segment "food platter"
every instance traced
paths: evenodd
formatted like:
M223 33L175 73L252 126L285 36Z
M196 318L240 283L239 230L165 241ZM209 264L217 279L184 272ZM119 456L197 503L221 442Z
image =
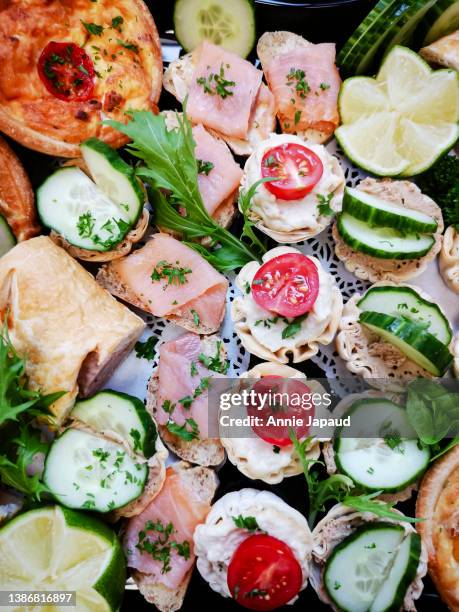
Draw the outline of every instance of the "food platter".
M0 503L0 551L7 549L35 508L54 503L46 519L74 540L76 527L105 546L121 576L127 557L127 579L77 586L77 610L128 609L195 610L197 606L239 609L339 609L356 595L339 565L354 544L375 564L383 563L394 609L445 610L457 594L437 589L427 574L427 549L416 532L416 492L431 456L442 456L456 433L451 423L438 439L415 419L410 384L443 377L452 390L459 365L457 294L440 266L443 222L459 228L459 212L432 193L436 169L457 151L459 96L457 76L449 64L431 67L415 52L441 26L447 38L443 16L454 0L418 0L414 6L396 7L398 0L348 0L347 26L330 39L328 30L298 26L298 10L315 25L320 11L338 10L333 2L310 3L258 1L252 25L252 0L234 0L232 23L239 14L245 30L224 48L209 42L196 24L185 29L179 18L200 15L196 6L205 0L177 0L176 9L138 0L118 0L125 17L83 12L84 43L48 43L40 55L38 73L49 94L69 105L84 136L75 140L70 123L49 122L55 103L41 127L24 101L17 107L3 93L0 78L0 127L25 170L35 195L42 232L34 212L27 222L31 235L48 234L28 241L16 235L14 213L0 201L0 295L2 302L4 360L31 359L20 383L21 392L34 393L29 420L19 417L20 435L40 435L22 484L8 475L7 455L0 454L0 493L22 491L19 516ZM238 457L231 442L203 433L214 401L212 377L239 382L252 376L259 383L266 376L304 386L323 383L346 416L363 402L401 412L417 442L417 452L398 431L376 437L390 456L407 453L409 480L393 471L386 486L372 485L374 465L345 464L340 438L289 427L286 440L251 424L250 437L291 462L278 472L251 469L254 451ZM269 593L244 565L251 588L241 586L242 549L250 557L250 538L267 538L263 546L285 548L291 596L269 608ZM62 354L62 371L76 383L45 402L59 377L45 360L63 340L76 346ZM37 316L43 297L31 299L34 273L24 262L36 256L38 280L50 273L49 294L58 296ZM376 544L365 539L373 528L388 531L374 537L385 551L393 538L397 562L371 557ZM93 89L120 63L119 94ZM190 541L196 554L179 582L167 582L171 564L190 560ZM206 178L221 171L218 188L227 190L212 209ZM3 429L0 401L0 429L7 452L15 448L14 423ZM370 576L371 606L385 595L382 579ZM382 14L401 9L390 29L387 41L381 32ZM152 72L151 89L122 97L123 85L140 91L143 78ZM291 22L290 32L270 32L275 9L281 23ZM61 333L49 332L49 321L65 310ZM326 480L333 492L321 505L314 496ZM0 568L0 593L11 584L5 560ZM195 512L189 541L170 534L186 533L189 508ZM336 516L343 532L327 551ZM406 93L412 85L415 103L397 98L397 86ZM211 530L227 529L228 551ZM442 579L429 549L429 561L437 587ZM30 316L44 343L26 333ZM433 503L430 487L422 489L423 509ZM434 465L454 465L454 449ZM64 78L67 64L79 72L70 84ZM84 342L78 367L68 356ZM435 413L436 395L421 397ZM269 463L265 450L259 447L259 463ZM391 593L392 581L399 580L406 586ZM376 3L372 21L360 21ZM227 99L233 121L220 109ZM304 60L307 72L289 65ZM361 45L362 32L375 49ZM234 93L243 108L230 107ZM161 88L160 55L166 72ZM350 396L365 389L369 399ZM184 526L173 527L183 510ZM335 42L342 80L335 65ZM102 480L90 482L94 468ZM149 530L167 535L153 540Z

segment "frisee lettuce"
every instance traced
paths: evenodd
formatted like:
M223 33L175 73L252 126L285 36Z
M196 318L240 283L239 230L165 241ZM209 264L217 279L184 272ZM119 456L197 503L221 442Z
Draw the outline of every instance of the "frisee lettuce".
M198 186L198 170L195 154L195 144L192 133L192 127L186 115L186 104L183 115L176 114L178 129L168 130L165 117L146 111L133 111L129 113L130 121L126 124L114 121L104 122L130 137L132 142L127 146L127 151L144 162L136 170L137 175L149 184L150 201L154 208L155 222L157 226L180 234L189 246L198 252L216 268L222 272L231 271L261 257L266 250L264 244L255 236L250 226L246 226L240 239L218 225L210 216L205 208ZM206 236L211 238L211 247L207 249L195 241ZM185 211L184 216L177 210L179 206Z

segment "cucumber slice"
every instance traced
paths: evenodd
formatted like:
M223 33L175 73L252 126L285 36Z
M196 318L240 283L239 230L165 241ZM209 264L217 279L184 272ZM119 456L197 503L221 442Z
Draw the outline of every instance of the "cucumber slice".
M446 345L450 344L452 337L452 329L448 321L441 311L438 305L423 299L415 290L410 287L388 286L378 286L369 289L364 296L357 303L358 307L363 311L372 311L394 316L398 316L402 315L422 324L429 324L428 329L429 333L436 337L439 341Z
M43 479L56 499L68 508L93 510L99 512L107 512L123 506L140 496L144 490L148 474L147 463L139 463L129 456L121 445L83 431L70 428L52 444L46 458Z
M191 51L195 48L204 40L208 40L244 58L248 56L255 43L256 37L254 6L251 0L233 0L229 2L225 0L176 0L174 11L174 26L177 39L186 51Z
M16 240L14 235L10 227L6 221L3 216L0 215L0 257L2 256L15 246Z
M404 489L418 479L428 466L430 455L428 448L419 447L416 435L410 424L405 410L389 400L369 398L356 401L344 416L351 416L351 427L337 429L334 445L335 459L339 471L347 475L358 485L369 491L383 491L387 493L397 492Z
M142 401L135 397L123 393L110 390L105 390L88 399L77 402L71 414L72 418L86 424L96 432L103 435L107 432L114 432L127 442L134 452L142 453L147 459L155 453L155 445L157 437L157 432L154 422L146 410Z
M337 230L344 241L355 250L382 259L397 259L402 260L419 258L428 253L435 243L433 236L424 234L405 234L391 228L373 227L345 212L337 215Z
M438 9L443 8L445 9L443 10L427 32L423 45L426 46L447 35L459 29L459 1L446 0L442 2L438 2Z
M425 330L419 323L415 323L405 318L382 314L377 312L367 311L360 314L359 321L369 329L398 348L411 360L435 376L442 376L449 366L453 358L447 346L442 343L434 336Z
M433 218L419 211L408 209L358 189L350 188L346 188L343 201L343 211L356 218L367 223L372 227L376 227L380 226L393 228L400 231L410 233L432 233L436 232L438 225L437 221Z
M384 53L388 52L395 44L401 44L409 40L414 29L425 14L434 4L437 0L414 0L410 2L400 2L400 0L380 0L355 31L343 47L337 57L337 62L344 76L348 76L364 74L371 74L374 68L379 62Z
M324 573L324 586L328 595L340 610L355 612L367 612L384 583L389 573L397 552L403 540L404 530L402 526L379 522L375 522L361 527L336 546L325 564Z
M115 204L126 210L128 218L132 225L136 224L142 212L145 201L145 195L140 182L131 166L125 162L113 148L96 138L91 138L82 143L81 148L82 155L94 181L101 191L107 195Z
M391 611L395 612L402 609L405 596L410 585L416 577L418 567L421 553L421 540L419 535L415 533L411 533L403 540L391 569L386 579L371 606L370 612L387 612Z
M120 207L107 197L86 174L76 167L62 168L50 176L40 187L37 192L37 208L42 224L63 236L70 244L85 249L96 251L108 251L121 242L132 226L126 210Z

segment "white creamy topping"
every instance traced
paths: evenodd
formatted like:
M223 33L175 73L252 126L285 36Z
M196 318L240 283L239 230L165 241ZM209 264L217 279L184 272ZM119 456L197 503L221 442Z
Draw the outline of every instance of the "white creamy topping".
M252 199L251 209L255 217L259 217L267 228L278 231L287 232L306 228L315 229L323 226L324 217L319 214L319 194L326 197L343 184L344 178L343 173L337 174L334 167L336 161L326 150L324 146L303 140L297 136L285 134L272 134L270 138L260 143L252 155L246 161L242 183L243 188L247 189L262 178L261 165L264 154L267 150L285 143L295 143L305 146L310 149L321 159L323 166L323 174L320 180L309 194L300 199L290 201L277 199L262 183L258 188L256 193ZM333 201L331 208L335 206Z
M227 581L227 570L233 554L241 543L253 534L244 529L237 528L232 518L241 515L245 518L249 516L255 517L259 528L268 534L282 541L290 547L302 570L303 576L302 590L307 586L312 546L312 536L306 520L302 515L273 493L249 488L227 494L215 503L207 517L205 523L197 526L194 535L195 552L197 556L197 566L200 573L213 589L225 597L230 597Z

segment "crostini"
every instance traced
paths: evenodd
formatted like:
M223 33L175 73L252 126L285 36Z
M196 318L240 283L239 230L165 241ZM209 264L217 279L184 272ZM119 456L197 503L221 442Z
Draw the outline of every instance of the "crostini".
M439 267L441 275L444 281L452 291L459 294L459 232L455 226L449 226L444 233L442 245L439 258Z

